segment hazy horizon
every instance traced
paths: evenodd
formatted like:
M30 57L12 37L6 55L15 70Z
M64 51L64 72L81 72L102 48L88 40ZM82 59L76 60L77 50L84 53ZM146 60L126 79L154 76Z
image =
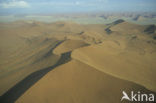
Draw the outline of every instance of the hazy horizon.
M155 12L156 8L156 1L154 0L59 0L61 1L53 0L0 0L0 12L1 16L3 14L47 14L66 13L77 13L94 12Z

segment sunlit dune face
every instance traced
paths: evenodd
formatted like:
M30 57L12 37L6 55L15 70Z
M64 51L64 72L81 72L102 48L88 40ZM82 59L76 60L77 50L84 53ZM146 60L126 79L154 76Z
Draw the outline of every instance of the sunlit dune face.
M123 90L129 93L132 91L140 91L146 93L154 93L156 90L155 85L155 70L156 50L155 31L155 26L151 25L141 25L130 23L121 19L106 25L104 24L79 24L72 22L64 22L46 23L34 21L18 21L10 23L0 24L0 49L0 82L1 80L0 89L1 101L8 103L12 102L23 103L53 103L51 102L60 103L71 103L69 102L81 103L85 102L90 103L112 103L121 101Z

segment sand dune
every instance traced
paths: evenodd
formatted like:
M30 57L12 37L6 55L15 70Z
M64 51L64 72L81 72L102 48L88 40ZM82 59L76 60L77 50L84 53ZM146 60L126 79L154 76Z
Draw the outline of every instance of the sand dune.
M113 31L116 31L124 33L128 33L126 34L130 33L134 33L132 34L136 33L134 34L142 32L145 28L145 27L137 24L133 24L128 22L123 22L118 24L114 26L113 25L110 29Z
M75 40L65 40L64 42L55 48L53 52L55 54L59 54L57 55L64 53L69 52L75 49L85 46L90 45L84 42L85 41Z
M99 24L82 25L71 22L42 23L35 21L21 21L5 24L0 24L0 63L0 103L2 99L7 103L13 102L22 103L72 103L70 102L79 103L120 103L123 89L124 90L129 93L131 91L140 91L146 93L156 92L156 80L155 71L156 63L155 65L156 57L156 42L154 38L155 34L155 26L147 26L129 23L121 19L107 25ZM128 103L128 101L123 101L123 103Z
M156 65L154 61L156 60L156 52L151 52L156 50L155 45L151 49L146 47L150 47L149 44L143 44L144 47L140 47L132 44L132 43L125 45L119 43L121 42L105 41L103 43L98 45L94 45L80 49L75 50L72 54L72 58L73 58L91 66L97 69L114 76L140 84L148 88L149 89L156 91L155 85L156 85L155 69Z
M146 32L148 34L154 34L156 30L156 26L154 25L150 25L143 31Z
M33 72L41 69L47 67L51 66L56 63L56 62L59 58L60 57L51 53L52 49L61 41L55 40L57 39L38 38L30 38L24 39L14 35L14 37L13 39L11 35L4 35L9 37L3 37L3 39L1 45L1 52L0 56L1 56L0 62L1 60L0 66L1 70L0 71L0 82L1 80L0 89L0 95L1 95L6 92L6 91L12 87L21 80Z
M148 93L149 91L143 87L139 85L113 77L97 70L87 65L75 60L73 60L69 62L68 63L58 67L50 72L39 81L22 95L16 102L17 103L35 103L33 102L42 103L54 103L52 102L59 103L73 103L71 102L78 103L116 103L114 102L120 103L120 98L122 97L122 93L123 89L128 92L132 90L140 90L145 92ZM127 101L125 101L125 103L130 103Z

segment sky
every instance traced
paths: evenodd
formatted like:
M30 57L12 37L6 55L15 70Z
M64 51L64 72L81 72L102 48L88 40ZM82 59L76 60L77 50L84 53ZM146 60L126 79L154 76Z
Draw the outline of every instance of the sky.
M156 10L156 0L0 0L0 14L18 14L37 13L46 13L44 14L51 13L58 13L83 12L100 12L104 11L109 12L155 12Z

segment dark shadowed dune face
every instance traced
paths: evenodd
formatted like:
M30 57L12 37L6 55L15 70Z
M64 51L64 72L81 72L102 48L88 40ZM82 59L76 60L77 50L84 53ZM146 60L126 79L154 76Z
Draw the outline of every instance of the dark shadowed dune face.
M33 32L32 34L30 30L30 32L31 36L27 37L23 37L23 35L17 34L17 32L22 34L22 31L21 33L20 28L15 30L14 27L12 33L11 31L9 32L10 29L4 30L0 30L2 31L1 40L1 44L0 42L1 48L1 52L0 56L1 56L0 62L1 60L0 66L1 70L0 75L0 79L2 83L0 85L0 93L1 95L6 92L9 88L13 86L28 75L38 70L51 66L57 62L57 61L60 57L56 55L52 54L52 50L58 45L60 41L54 38L43 37L37 36L33 36Z
M106 25L111 26L112 26L125 22L124 20L120 19L117 20L109 24Z
M155 33L156 30L156 26L155 25L151 25L149 26L143 31L149 34L151 34Z
M108 33L106 34L111 34L113 32L108 28L107 28L104 30Z
M0 24L0 90L0 103L72 103L133 103L126 100L121 101L123 90L129 95L133 91L136 93L140 92L149 94L151 93L155 95L156 89L156 68L155 70L156 52L155 25L147 26L130 23L121 19L118 20L107 25L101 24L86 24L88 25L77 24L73 22L67 22L43 23L35 21L19 21L10 23ZM144 100L142 103L146 103ZM154 103L153 101L148 103Z
M113 22L113 23L111 24L116 25L120 23L125 22L124 20L120 19L118 20Z

